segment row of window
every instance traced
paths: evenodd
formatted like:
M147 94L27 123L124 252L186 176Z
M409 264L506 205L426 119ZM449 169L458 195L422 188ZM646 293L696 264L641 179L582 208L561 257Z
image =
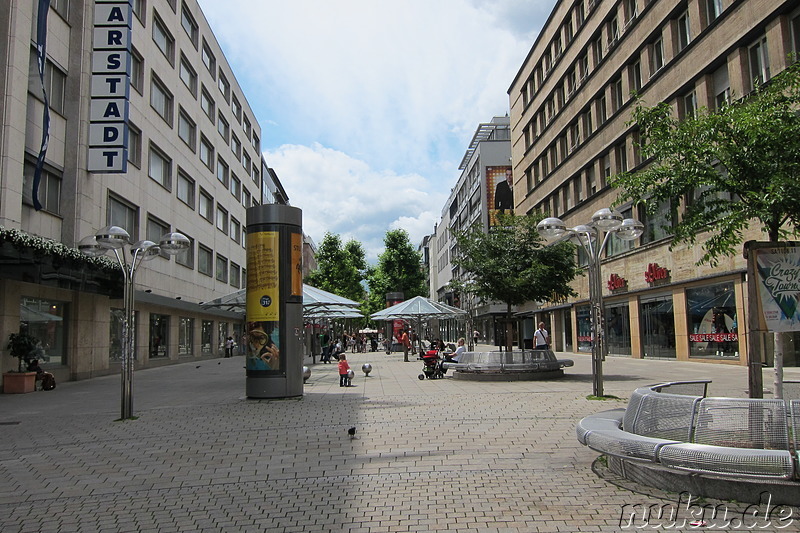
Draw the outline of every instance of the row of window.
M190 269L195 269L195 257L198 272L237 288L244 288L246 281L246 269L219 253L215 253L212 248L196 241L190 235L178 228L176 230L186 235L190 242L189 248L176 256L176 262ZM107 224L120 226L130 233L135 241L139 232L139 208L111 193L108 198L107 213ZM245 235L240 222L231 216L229 226L228 211L218 205L216 223L218 228L231 236L233 240L245 246ZM170 225L149 213L146 218L145 238L158 243L162 235L171 231ZM209 196L203 196L206 200L207 209L213 210L213 199Z

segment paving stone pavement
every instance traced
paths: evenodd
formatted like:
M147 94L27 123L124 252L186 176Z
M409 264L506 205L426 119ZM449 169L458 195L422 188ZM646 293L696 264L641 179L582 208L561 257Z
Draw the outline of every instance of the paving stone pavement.
M575 422L590 413L623 406L635 387L662 381L696 378L713 378L710 395L746 397L746 368L727 365L609 358L605 365L605 392L621 399L601 402L587 399L592 383L590 358L585 355L559 354L577 361L561 380L530 382L475 382L451 379L418 381L422 361L402 362L402 355L378 353L348 354L356 375L351 388L340 388L336 365L315 364L301 399L251 400L244 398L243 357L210 360L137 371L134 380L134 420L119 422L120 382L118 375L60 384L54 391L0 396L0 532L212 532L221 531L330 532L596 532L636 530L636 526L620 522L624 505L670 505L677 497L641 487L619 486L594 473L603 471L597 453L580 445L575 438ZM659 523L661 528L684 532L699 529L679 521ZM793 521L780 531L800 531L800 510ZM800 378L800 369L786 369L787 379ZM364 362L373 364L368 378L359 370ZM347 435L349 427L356 427L355 439ZM638 526L658 530L656 522Z

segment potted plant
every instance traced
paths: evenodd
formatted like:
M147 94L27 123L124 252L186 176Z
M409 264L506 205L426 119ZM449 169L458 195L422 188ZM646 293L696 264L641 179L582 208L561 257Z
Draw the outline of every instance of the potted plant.
M37 352L39 342L37 338L27 333L12 333L9 337L9 341L7 347L11 355L18 358L19 362L18 367L18 372L9 372L3 375L3 391L6 393L20 393L31 392L35 390L35 384L36 372L26 372L27 365Z

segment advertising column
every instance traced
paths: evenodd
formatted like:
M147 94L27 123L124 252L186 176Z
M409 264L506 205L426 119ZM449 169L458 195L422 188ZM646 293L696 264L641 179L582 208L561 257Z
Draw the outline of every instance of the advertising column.
M302 325L302 212L298 208L282 205L261 205L247 209L247 259L246 324L247 346L246 369L246 395L250 398L281 398L303 395L302 361L303 353L301 341Z

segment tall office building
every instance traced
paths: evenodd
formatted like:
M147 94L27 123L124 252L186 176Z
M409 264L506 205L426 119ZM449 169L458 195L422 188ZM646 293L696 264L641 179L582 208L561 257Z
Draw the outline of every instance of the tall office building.
M670 102L678 118L692 115L701 107L712 109L748 94L757 82L764 82L789 64L789 54L800 52L800 9L794 0L559 0L509 89L516 212L525 213L537 210L563 219L568 226L588 223L597 209L612 206L618 192L608 186L607 179L618 172L636 170L646 165L637 152L638 130L630 121L633 91L639 94L647 105ZM741 254L724 259L716 267L695 265L702 255L701 247L681 245L670 251L670 232L665 227L665 215L674 205L659 205L655 216L625 204L618 208L624 216L637 218L645 224L644 235L632 244L612 237L602 260L602 267L609 350L611 354L746 364L746 335L739 335L746 318L745 262ZM574 281L579 297L559 304L525 306L550 324L556 350L589 351L592 343L587 276ZM787 364L799 364L796 342L787 350ZM746 239L764 239L755 224Z
M441 219L429 241L431 297L446 304L458 306L470 312L473 327L479 331L484 342L494 342L501 328L496 319L505 315L505 306L501 304L486 303L482 304L468 294L455 294L449 284L454 279L466 281L466 275L455 266L453 259L458 252L453 234L470 228L477 224L487 232L496 222L496 214L501 211L513 212L513 193L509 183L511 170L509 117L492 117L490 122L479 124L459 166L461 173L443 209ZM455 332L443 332L446 338L454 341Z
M0 261L0 340L23 329L41 340L44 366L60 380L78 379L115 372L119 367L122 307L120 274L74 256L78 241L111 224L124 227L135 241L147 239L157 242L164 232L179 231L190 239L190 249L176 257L161 255L142 265L136 277L135 350L139 368L217 354L222 340L241 331L241 316L218 310L203 310L198 304L243 288L246 279L245 214L247 206L285 199L284 191L261 158L261 128L196 0L132 0L128 2L52 0L48 13L38 13L37 1L11 0L0 3L0 32L5 36L0 45L0 202ZM45 124L45 94L49 105L49 141L36 194L33 179ZM47 20L43 92L37 68L37 22ZM14 369L15 361L6 355L0 361L1 370ZM37 194L42 209L33 208Z

